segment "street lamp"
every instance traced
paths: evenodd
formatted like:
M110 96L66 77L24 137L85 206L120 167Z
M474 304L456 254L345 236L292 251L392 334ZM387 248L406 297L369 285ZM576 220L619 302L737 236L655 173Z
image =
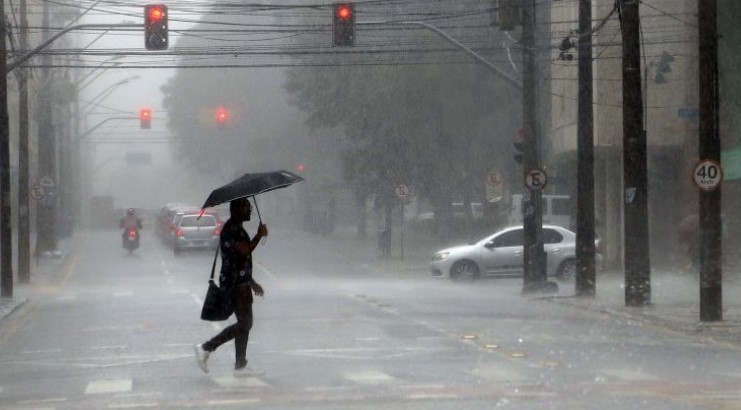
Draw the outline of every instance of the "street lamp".
M137 79L141 76L136 75L119 81L110 85L102 91L91 100L87 102L84 106L80 108L80 112L86 108L91 105L96 106L99 104L112 93L114 89L131 81L132 80ZM84 115L80 115L80 117L84 117Z

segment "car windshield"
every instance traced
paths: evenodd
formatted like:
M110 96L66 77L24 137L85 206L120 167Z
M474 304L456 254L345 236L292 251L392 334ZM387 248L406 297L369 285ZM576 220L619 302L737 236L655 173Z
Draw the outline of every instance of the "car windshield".
M0 91L0 410L232 409L289 410L676 410L741 410L741 174L741 0L246 0L9 0L2 3L5 78ZM227 317L217 320L201 314L221 305ZM133 208L140 221L123 218Z
M182 217L179 223L181 228L196 227L216 227L216 220L213 216L209 215L202 215L199 219L199 215L188 215Z

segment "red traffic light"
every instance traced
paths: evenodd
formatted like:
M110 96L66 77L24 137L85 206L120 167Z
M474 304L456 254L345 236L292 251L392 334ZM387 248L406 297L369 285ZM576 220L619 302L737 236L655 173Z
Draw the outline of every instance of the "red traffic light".
M159 6L153 6L148 9L148 14L149 18L151 21L155 21L163 19L165 15L165 11L163 7Z
M146 50L167 50L169 41L168 38L168 19L167 6L163 4L154 4L144 6L144 24L145 46Z
M353 12L351 8L348 4L339 4L341 5L337 6L336 13L338 18L342 20L348 20L353 17L352 16Z
M150 108L141 108L139 114L140 124L140 128L144 129L148 129L152 127L151 126L152 113Z
M297 171L300 172L304 172L306 168L304 163L299 163L297 166Z
M355 38L354 34L355 28L354 3L350 2L345 2L341 3L335 3L333 6L333 45L338 46L353 46L355 42Z
M224 107L218 107L216 113L216 119L219 124L225 124L223 123L229 122L228 121L230 117L229 111Z

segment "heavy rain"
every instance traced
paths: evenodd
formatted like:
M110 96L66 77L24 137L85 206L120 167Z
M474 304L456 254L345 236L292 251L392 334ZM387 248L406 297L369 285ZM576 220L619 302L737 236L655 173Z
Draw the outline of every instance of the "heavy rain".
M738 73L741 3L731 0L300 0L125 2L107 0L9 0L2 3L5 77L0 90L0 409L509 409L737 409L741 400L741 225L734 211L741 193L741 151L734 127L741 121L741 77Z

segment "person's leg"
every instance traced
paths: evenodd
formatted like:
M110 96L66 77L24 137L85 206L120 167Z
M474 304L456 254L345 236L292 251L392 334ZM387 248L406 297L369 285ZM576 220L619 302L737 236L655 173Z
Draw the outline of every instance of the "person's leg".
M241 285L237 288L235 314L237 318L237 322L234 326L235 340L235 370L242 369L247 365L246 352L249 337L249 333L253 324L252 305L253 301L251 288L247 285Z

